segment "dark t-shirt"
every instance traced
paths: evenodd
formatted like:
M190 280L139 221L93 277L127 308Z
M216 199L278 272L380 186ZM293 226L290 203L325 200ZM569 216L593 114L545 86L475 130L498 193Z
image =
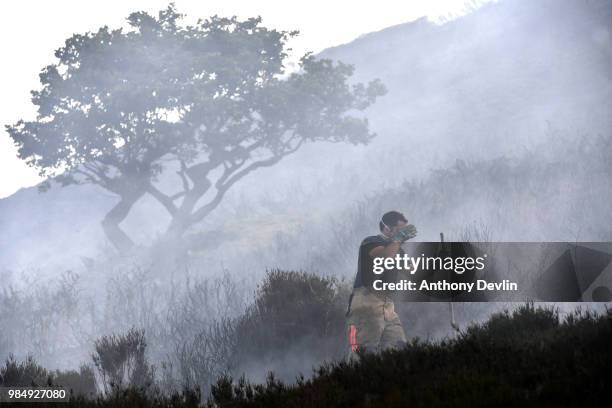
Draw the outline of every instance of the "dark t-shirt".
M386 270L381 274L374 274L373 269L374 259L368 254L371 250L379 246L386 246L392 243L391 239L379 235L367 237L363 240L359 248L358 269L354 284L354 288L365 287L369 289L373 289L373 282L380 279L386 282L393 282L397 280L397 270ZM401 248L399 254L403 254Z

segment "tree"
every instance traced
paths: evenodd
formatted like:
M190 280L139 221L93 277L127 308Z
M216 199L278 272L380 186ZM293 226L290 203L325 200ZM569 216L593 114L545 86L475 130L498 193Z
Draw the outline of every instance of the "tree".
M54 177L64 185L93 183L117 195L120 199L101 222L107 237L120 250L129 249L134 243L118 226L144 194L149 194L162 204L172 218L165 237L180 238L188 228L210 214L236 182L256 169L273 165L308 142L323 141L364 144L373 137L366 118L357 115L386 91L378 79L366 85L347 83L353 72L352 66L306 55L300 60L298 72L286 73L287 43L297 32L279 31L262 26L260 18L246 19L212 17L192 25L181 25L183 16L171 5L154 17L143 12L132 13L128 18L130 30L101 28L96 33L74 34L55 54L57 62L44 68L40 75L42 89L31 92L39 113L34 121L19 121L6 129L18 147L18 155L45 177ZM156 183L163 172L171 169L177 171L178 191L163 191Z

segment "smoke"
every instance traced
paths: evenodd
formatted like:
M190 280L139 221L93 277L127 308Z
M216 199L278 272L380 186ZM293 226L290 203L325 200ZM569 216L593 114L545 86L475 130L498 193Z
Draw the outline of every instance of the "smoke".
M124 332L132 327L144 328L151 360L158 365L176 355L177 348L220 319L237 317L247 308L267 269L306 270L352 282L359 241L376 232L381 213L399 208L419 230L418 241L436 241L441 231L450 239L484 238L488 241L611 241L612 161L609 103L612 87L611 5L607 2L531 1L506 0L485 6L466 16L438 26L423 20L365 35L352 43L323 52L321 56L356 64L355 82L380 78L390 91L366 113L377 138L368 146L311 144L271 168L255 172L241 180L212 215L188 232L189 254L174 260L171 249L152 246L169 221L154 199L141 199L122 226L141 245L131 256L118 256L103 237L99 222L117 199L90 186L54 187L44 195L28 189L0 201L0 356L33 354L46 367L72 368L89 359L95 339L104 334ZM436 338L453 335L446 304L405 304L397 306L409 337ZM303 349L309 338L287 352L245 362L239 370L260 381L271 366L282 370L281 376L289 379L318 363L316 354ZM485 319L490 313L513 304L457 304L455 317L460 326ZM167 188L180 181L171 170L158 181ZM560 304L563 313L575 306Z

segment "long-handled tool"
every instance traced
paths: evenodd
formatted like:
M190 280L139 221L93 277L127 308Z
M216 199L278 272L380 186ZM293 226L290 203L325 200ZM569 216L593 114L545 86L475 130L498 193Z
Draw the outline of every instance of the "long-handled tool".
M455 331L460 332L460 329L455 320L454 311L454 306L452 301L448 302L449 308L450 320L450 324L451 326ZM443 251L445 251L445 245L444 236L442 232L440 234L440 238L442 246Z

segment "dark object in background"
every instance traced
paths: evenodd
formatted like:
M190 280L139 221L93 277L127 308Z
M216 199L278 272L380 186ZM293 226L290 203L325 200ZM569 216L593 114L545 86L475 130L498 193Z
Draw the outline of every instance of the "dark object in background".
M549 301L554 301L558 299L563 299L574 302L581 300L581 292L576 275L573 261L569 250L567 250L553 262L537 281L536 286L536 292L540 300Z
M612 294L609 286L612 282L612 278L608 276L611 272L608 267L612 259L612 245L604 243L582 243L578 245L559 243L553 245L569 246L566 250L552 262L548 268L543 271L536 281L536 292L539 300L550 301L570 301L574 302L583 301L606 302L612 300Z

